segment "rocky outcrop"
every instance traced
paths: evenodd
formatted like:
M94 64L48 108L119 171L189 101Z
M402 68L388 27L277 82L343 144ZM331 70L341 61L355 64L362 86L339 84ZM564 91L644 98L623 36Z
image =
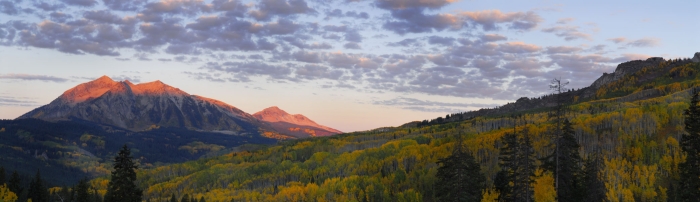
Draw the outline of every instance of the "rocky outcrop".
M693 58L692 59L693 62L700 63L700 52L696 52Z

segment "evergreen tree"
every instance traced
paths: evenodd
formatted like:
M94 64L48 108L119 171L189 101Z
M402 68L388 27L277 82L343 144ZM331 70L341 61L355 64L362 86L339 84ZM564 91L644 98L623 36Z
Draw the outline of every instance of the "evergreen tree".
M190 198L188 194L186 194L181 198L180 202L190 202Z
M499 193L499 201L516 201L512 193L513 189L511 183L515 181L515 173L517 169L516 161L516 157L518 148L517 135L513 133L507 133L501 138L502 146L498 149L500 150L499 157L499 166L501 170L497 174L494 183L496 189Z
M482 191L485 187L486 178L481 172L480 166L472 155L462 144L461 137L456 142L455 147L451 155L437 162L442 165L439 167L436 175L437 179L435 187L437 198L441 201L470 201L479 202L482 198Z
M515 174L513 177L514 182L513 191L513 197L515 197L516 201L523 201L527 202L534 201L534 190L533 186L535 173L535 168L534 149L532 146L531 140L529 137L528 131L522 131L522 137L520 138L519 145L517 145L518 151L515 158L517 161Z
M12 175L8 182L8 189L17 195L18 197L22 195L23 189L21 186L21 179L19 175L15 170L12 174Z
M679 164L680 177L679 188L682 201L697 201L700 197L700 168L700 142L700 106L697 105L700 101L699 93L697 90L693 90L693 94L691 100L689 108L685 110L684 114L685 122L685 129L688 134L683 134L680 143L682 151L686 154L686 161Z
M582 170L580 165L582 161L579 152L579 148L580 146L573 135L574 133L571 123L568 119L565 119L563 123L562 132L557 141L559 156L556 151L549 156L548 157L548 162L545 163L544 168L553 172L556 179L558 179L558 187L556 188L558 200L576 201L580 200L582 195L581 190L581 180Z
M534 197L533 179L535 170L534 148L532 147L531 140L527 131L523 131L520 138L517 133L506 133L501 139L503 145L500 149L499 160L499 166L501 169L497 174L494 183L495 189L500 193L498 201L533 201Z
M108 184L107 192L105 195L105 202L140 202L142 199L142 190L137 187L135 183L136 179L136 174L135 169L138 168L132 160L129 148L125 145L124 145L114 160L114 170L111 174L111 180Z
M200 198L199 202L206 202L203 196L201 197Z
M178 202L174 194L171 194L170 202Z
M79 181L80 182L76 185L75 190L76 198L75 202L90 202L90 199L89 186L87 182L87 179L83 179Z
M30 182L27 198L30 199L35 202L43 202L48 201L48 190L42 179L39 171L37 171L37 172L34 179Z
M1 167L0 165L0 185L6 184L6 173L4 167Z
M594 155L586 159L585 163L585 167L583 173L583 184L582 188L585 193L583 201L590 202L600 202L605 201L606 197L606 190L605 185L601 177L600 171L602 170L602 164L599 155Z

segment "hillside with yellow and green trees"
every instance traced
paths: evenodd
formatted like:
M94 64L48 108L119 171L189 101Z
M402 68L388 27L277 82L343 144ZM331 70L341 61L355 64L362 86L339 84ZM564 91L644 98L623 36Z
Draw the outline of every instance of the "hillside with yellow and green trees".
M582 89L567 89L565 79L542 83L543 88L551 88L553 93L535 98L523 98L500 107L447 115L430 120L411 122L398 127L387 127L326 137L284 140L273 144L248 144L232 148L223 147L196 160L184 162L151 164L143 157L135 158L142 151L148 151L142 144L133 144L134 157L124 145L114 162L99 161L102 177L82 179L76 186L46 188L39 172L31 179L16 172L6 181L4 168L0 168L0 184L7 182L8 186L0 186L0 197L8 196L7 201L40 197L44 201L119 201L115 183L129 188L134 200L168 202L269 201L613 201L694 201L700 197L700 99L700 63L689 59L650 59L621 63L614 73L603 75L590 86ZM78 170L61 171L61 166L46 163L47 169L40 171L53 176ZM115 150L101 153L99 157L116 155ZM116 148L121 142L108 142L109 148ZM16 122L7 122L8 130L16 130L11 127ZM123 171L122 164L131 168Z
M207 201L438 201L444 194L438 187L446 180L437 175L448 159L463 151L479 165L484 182L471 181L480 191L480 201L587 201L681 201L700 179L686 178L693 175L682 169L697 168L690 160L697 161L692 152L698 129L695 121L690 101L694 91L700 84L700 64L686 58L650 63L616 80L578 90L564 90L564 83L554 81L555 93L532 100L555 100L540 107L507 110L493 109L450 115L427 121L410 123L400 127L389 127L322 138L290 140L257 149L229 153L225 155L147 169L138 171L137 185L143 188L144 201L170 201L185 198L203 199ZM109 178L92 180L92 186L105 191ZM689 150L693 158L686 162Z

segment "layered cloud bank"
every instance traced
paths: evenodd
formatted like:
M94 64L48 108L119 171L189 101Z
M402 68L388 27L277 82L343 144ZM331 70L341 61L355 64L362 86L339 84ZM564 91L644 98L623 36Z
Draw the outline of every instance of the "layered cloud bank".
M293 83L315 81L324 88L352 89L378 92L382 91L475 98L487 98L513 100L521 96L539 95L547 91L545 83L553 77L576 78L572 85L580 88L605 72L611 72L617 63L634 59L646 59L647 55L610 53L627 47L638 48L660 46L661 40L652 37L636 38L596 38L596 26L586 26L575 18L545 19L541 10L518 11L454 9L449 7L459 2L452 0L262 0L257 1L219 0L66 0L45 2L36 0L1 0L0 5L0 46L50 49L69 54L86 54L110 57L120 61L135 60L158 62L183 62L193 66L191 71L181 72L192 78L217 82L249 82L256 78ZM533 34L578 44L543 45L513 38L519 34ZM424 107L432 104L406 98L374 102L380 105L403 104L408 109L426 111ZM66 78L35 75L3 74L0 79L41 80L63 82ZM447 107L467 107L472 105L447 105Z

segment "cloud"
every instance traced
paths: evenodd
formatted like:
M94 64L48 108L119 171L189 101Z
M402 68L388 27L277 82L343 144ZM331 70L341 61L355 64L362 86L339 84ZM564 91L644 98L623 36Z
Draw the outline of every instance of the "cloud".
M17 15L21 13L22 12L22 8L15 5L17 4L8 0L2 0L4 1L0 1L0 13L3 13L9 15Z
M552 33L553 33L557 36L564 38L566 41L570 41L579 39L592 40L591 35L580 31L578 26L567 26L561 25L563 26L555 26L548 28L542 29L543 32Z
M0 79L24 80L32 81L35 80L49 82L53 82L62 83L68 81L68 79L52 76L44 75L40 75L20 74L15 74L12 73L8 74L0 74Z
M565 46L551 46L546 48L546 52L549 54L569 54L577 52L584 50L583 49L579 47Z
M539 23L543 21L541 17L537 14L531 11L527 12L516 12L504 13L499 10L487 10L485 11L469 11L460 13L460 15L466 18L473 26L477 26L477 25L486 31L494 31L502 28L497 25L500 24L506 24L506 28L513 30L518 30L522 31L534 29Z
M358 43L352 42L348 42L350 43L346 43L343 47L349 49L362 49L360 45Z
M611 41L617 44L627 41L628 40L624 37L616 37L618 38L612 38L607 40L610 41Z
M93 6L97 4L97 1L93 0L60 0L63 2L67 4L72 5L80 6L89 7Z
M198 80L205 80L213 82L226 82L226 80L222 78L219 78L220 75L218 74L214 74L198 72L193 72L185 71L184 74L188 75L188 77Z
M137 83L141 82L140 76L130 76L122 75L119 75L115 76L111 76L112 79L116 81L125 81L127 80L132 82Z
M0 95L0 106L9 106L30 107L35 107L40 105L35 101L31 100L31 98L21 97L4 96Z
M257 4L258 10L253 10L248 13L257 20L265 21L270 20L273 16L277 16L284 17L293 15L298 14L308 13L312 13L316 12L315 10L310 8L304 0L261 0L261 2Z
M628 46L639 47L655 47L660 45L660 39L656 38L643 38L637 40L631 41L627 43Z
M508 39L507 37L497 34L484 34L479 37L482 41L491 42L500 41L504 41Z
M492 104L470 103L455 103L434 101L424 100L412 98L402 97L392 98L394 99L382 100L376 100L371 103L375 105L395 106L410 110L428 112L444 112L451 113L465 111L469 108L484 108L495 107L499 104Z
M506 53L532 53L540 51L542 48L536 45L532 44L527 44L523 42L508 42L499 45L499 50Z

